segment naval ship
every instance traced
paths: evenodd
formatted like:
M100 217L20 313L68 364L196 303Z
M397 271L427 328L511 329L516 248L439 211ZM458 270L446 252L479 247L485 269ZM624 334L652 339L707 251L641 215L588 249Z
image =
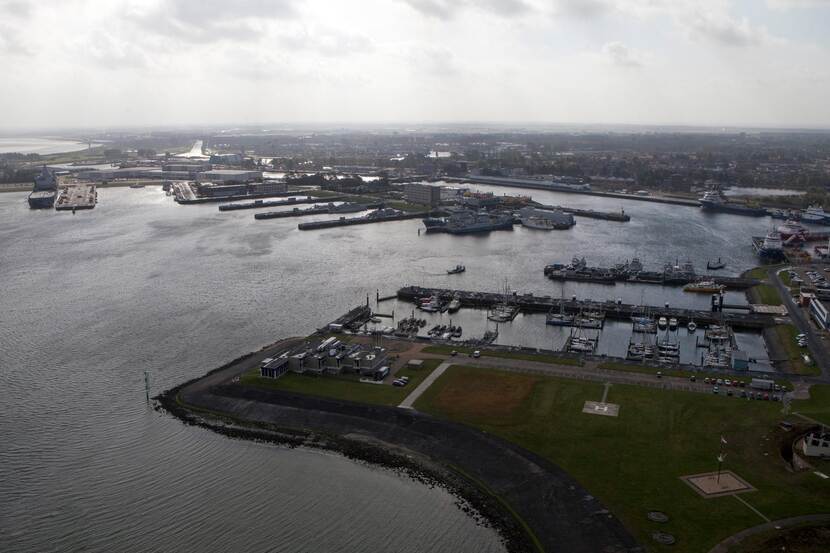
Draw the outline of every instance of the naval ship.
M57 194L57 179L55 172L44 166L40 174L35 176L33 190L28 197L29 206L33 209L53 208Z
M712 190L706 191L699 201L702 209L706 211L722 212L752 216L767 216L767 211L762 208L755 208L742 204L729 202L718 188L713 188Z
M513 218L511 214L485 213L466 211L453 213L449 218L426 218L422 220L428 232L443 232L453 234L468 234L489 232L495 230L513 230Z

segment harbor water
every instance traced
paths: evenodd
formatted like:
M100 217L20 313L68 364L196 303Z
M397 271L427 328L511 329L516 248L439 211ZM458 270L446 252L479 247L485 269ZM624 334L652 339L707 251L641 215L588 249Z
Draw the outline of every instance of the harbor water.
M534 191L534 199L547 203L606 210L625 209L633 218L628 224L582 219L570 231L537 231L519 227L482 236L419 235L420 220L309 231L297 231L297 219L254 220L254 210L219 212L215 204L179 206L156 186L139 189L102 188L96 209L79 214L27 209L25 193L0 194L0 279L4 284L0 322L0 398L6 414L0 422L0 551L230 551L502 551L496 532L469 519L449 494L387 471L316 451L295 450L228 439L154 411L145 401L144 371L149 371L152 395L277 339L308 333L359 303L413 285L499 291L506 282L514 290L558 297L563 286L544 277L543 265L584 256L590 265L610 265L638 255L647 269L688 258L700 269L719 256L729 264L723 274L737 274L756 263L749 237L765 233L771 220L699 212L696 208ZM683 293L679 288L566 283L564 295L659 305L707 306L709 297ZM499 326L499 342L551 348L569 331L545 326L544 315L533 314ZM627 345L629 324L608 322L604 331L608 355ZM485 312L465 309L456 316L467 337L485 330ZM759 336L749 334L738 339L753 358L765 356ZM379 309L408 314L413 305L391 300ZM446 270L460 263L468 268L462 275L446 275ZM743 302L741 293L729 293L728 303ZM317 214L302 221L332 218Z

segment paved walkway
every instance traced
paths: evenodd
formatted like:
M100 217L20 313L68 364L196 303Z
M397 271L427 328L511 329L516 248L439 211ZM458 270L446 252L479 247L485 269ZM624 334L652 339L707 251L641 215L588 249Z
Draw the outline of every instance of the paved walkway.
M446 361L442 363L415 388L398 406L399 408L412 409L415 401L432 385L432 383L444 373L446 369L450 367L452 363Z
M730 548L740 543L745 539L749 537L763 532L790 527L806 523L819 523L830 522L830 514L817 514L815 515L807 515L778 520L773 521L744 530L724 540L709 551L709 553L728 553Z

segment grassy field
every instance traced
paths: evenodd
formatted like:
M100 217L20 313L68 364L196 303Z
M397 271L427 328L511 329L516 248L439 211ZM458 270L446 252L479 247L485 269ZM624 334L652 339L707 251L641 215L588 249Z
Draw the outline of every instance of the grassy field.
M760 303L766 305L782 305L783 301L778 289L774 286L769 284L759 284L753 288Z
M803 414L820 421L824 424L830 426L830 385L824 384L822 385L813 385L810 389L811 398L808 400L796 400L792 402L792 410Z
M693 375L703 378L709 375L709 372L690 371L644 365L619 362L604 362L598 365L599 369L616 370L626 372L634 372L646 374L655 374L659 371L663 375L670 376L683 377L687 378Z
M607 400L621 405L618 419L580 413L585 400L600 400L603 388L602 384L456 366L445 372L415 404L418 410L459 421L500 436L548 458L566 470L617 514L649 551L705 552L716 543L742 529L760 524L763 520L733 497L703 499L680 480L681 476L715 470L720 435L728 439L726 468L735 471L759 490L741 497L772 519L827 511L830 484L810 473L788 473L778 455L777 422L782 418L779 403L737 401L733 398L621 385L612 386ZM675 534L678 543L670 547L655 545L649 534L659 529ZM655 509L665 511L672 519L662 526L648 521L646 512Z
M359 376L312 376L293 373L287 373L277 380L260 377L258 367L242 375L241 382L247 385L280 390L302 394L373 404L388 405L397 405L428 375L440 364L442 360L424 360L422 368L417 369L403 368L397 372L395 376L409 376L410 382L406 387L396 387L389 384L379 385L359 382Z
M516 352L493 350L479 349L481 356L532 361L544 363L575 366L579 366L582 364L579 359L554 355ZM421 350L425 353L448 355L455 351L459 354L471 354L475 348L436 345L434 346L427 346Z
M772 329L777 339L786 353L789 359L789 370L795 373L805 375L818 375L821 373L820 368L813 363L807 365L801 356L806 353L809 355L807 349L799 347L796 340L796 336L800 332L794 325L788 324L786 325L776 325Z

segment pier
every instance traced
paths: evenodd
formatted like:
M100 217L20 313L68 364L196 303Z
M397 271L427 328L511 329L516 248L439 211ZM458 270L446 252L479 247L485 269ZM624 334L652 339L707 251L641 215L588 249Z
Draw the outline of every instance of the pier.
M367 216L350 218L342 217L338 219L311 222L298 224L298 230L313 230L345 226L369 224L403 220L424 218L430 216L431 212L413 212L411 213L402 213L394 215L382 216L377 216L373 217L371 213Z
M219 211L227 211L251 209L291 205L304 204L327 203L344 200L344 196L335 196L323 198L307 196L304 198L291 198L284 200L256 200L252 202L244 203L231 203L218 206Z
M660 306L647 306L618 303L610 300L603 302L588 300L564 300L547 296L536 296L532 294L513 295L510 300L523 312L545 313L562 310L566 313L575 315L586 311L601 312L607 319L628 320L633 316L641 316L647 311L657 317L663 316L677 319L680 325L693 321L697 324L716 325L727 325L737 328L757 330L776 325L776 315L761 313L736 313L724 311L712 311ZM420 298L435 296L448 302L455 297L459 299L463 307L488 308L505 301L504 293L492 293L410 286L399 289L396 296L401 300L416 303Z
M666 286L682 286L703 280L710 281L732 290L745 290L759 284L759 279L708 275L699 275L695 273L676 273L668 274L664 272L648 271L642 271L635 273L602 268L588 267L578 270L563 269L560 265L549 265L544 268L544 275L553 280L560 281L583 282L610 285L614 285L618 282L636 284L648 284Z
M542 204L535 202L531 202L531 205L537 209L551 211L560 211L571 214L575 216L589 218L612 221L619 222L628 222L632 218L622 210L619 212L605 212L587 209L571 208L560 206L555 206Z
M97 203L97 192L94 184L74 184L62 186L57 200L55 204L55 209L59 211L68 210L74 211L80 209L93 209Z
M336 213L337 206L334 211L330 206L317 206L306 209L296 209L285 211L278 211L257 213L253 217L258 220L306 216L310 215ZM365 209L375 209L383 207L384 203L377 203L375 204L370 204L365 206Z

